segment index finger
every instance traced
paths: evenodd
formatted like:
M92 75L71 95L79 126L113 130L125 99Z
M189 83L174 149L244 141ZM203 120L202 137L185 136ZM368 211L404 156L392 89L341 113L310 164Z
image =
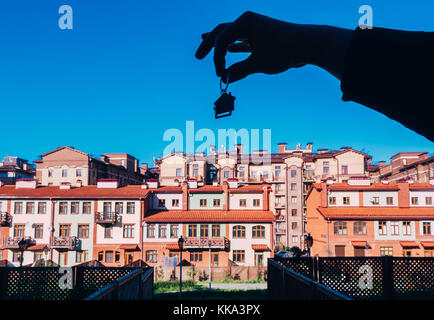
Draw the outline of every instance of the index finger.
M220 24L216 27L210 32L202 35L202 39L203 39L199 47L196 52L195 56L199 59L203 59L211 50L214 47L216 36L232 23L223 23L221 24Z

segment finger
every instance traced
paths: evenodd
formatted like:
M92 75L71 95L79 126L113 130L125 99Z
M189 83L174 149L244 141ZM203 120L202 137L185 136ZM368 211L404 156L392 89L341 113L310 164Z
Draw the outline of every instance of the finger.
M228 46L227 49L228 52L252 52L252 48L250 46L247 42L238 42L240 43L235 43Z
M205 33L201 35L201 36L203 40L197 50L195 55L197 59L202 59L210 52L214 45L217 35L231 23L223 23L214 28L211 32Z
M252 56L249 56L248 58L244 60L234 64L224 71L222 76L222 80L225 84L227 82L226 79L228 79L228 82L231 83L242 79L246 77L251 74L258 72L257 68L257 64ZM229 78L228 76L229 73Z

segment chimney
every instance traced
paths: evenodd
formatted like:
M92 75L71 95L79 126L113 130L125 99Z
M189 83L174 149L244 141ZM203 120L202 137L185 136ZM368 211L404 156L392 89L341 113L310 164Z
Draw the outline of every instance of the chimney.
M147 178L146 183L149 188L158 188L159 186L159 181L156 179L148 179Z
M186 211L187 209L188 211L188 187L187 182L183 182L182 187L182 210Z
M285 153L286 151L287 143L279 143L278 146L278 151L279 155L281 153Z
M223 182L223 196L224 198L223 209L221 210L225 211L229 210L229 189L227 181Z
M31 178L22 178L16 180L16 189L25 188L35 189L37 186L37 182L35 179Z
M197 180L193 178L189 178L188 180L187 178L187 182L188 188L192 189L196 189L198 186Z
M398 206L401 207L409 207L410 200L409 185L408 183L404 182L398 182L397 184L399 189L398 192Z
M381 168L385 166L386 165L386 161L379 161L378 163L378 167Z
M357 186L369 186L371 185L371 181L369 177L363 176L351 176L348 181L348 185Z
M119 187L118 180L116 179L98 179L97 182L97 188L117 188Z
M76 181L76 187L82 187L82 179L81 181L80 179Z
M238 188L238 179L236 178L228 178L227 180L227 184L230 189L233 189Z
M262 206L264 211L268 211L269 209L269 193L271 190L268 184L264 184L263 187L263 204Z
M67 182L61 182L59 186L59 189L67 190L71 189L71 183Z
M219 184L218 180L214 179L216 180L213 180L213 186L218 186Z
M318 154L323 154L328 152L328 149L318 149Z
M311 151L312 152L313 147L313 143L312 142L308 142L307 145L307 149Z
M236 150L238 155L242 154L242 148L243 148L242 144L236 144Z
M321 207L327 207L328 205L328 188L327 183L323 182L321 182Z

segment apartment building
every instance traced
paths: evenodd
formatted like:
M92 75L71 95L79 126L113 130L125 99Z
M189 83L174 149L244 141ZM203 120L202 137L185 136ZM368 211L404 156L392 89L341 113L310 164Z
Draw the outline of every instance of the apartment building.
M177 241L181 234L185 238L183 260L196 266L205 266L226 267L230 264L246 266L265 266L268 258L273 256L274 245L273 238L273 223L275 219L268 207L269 185L241 186L235 181L221 185L198 186L196 181L191 181L179 187L167 187L153 190L150 206L150 210L144 218L145 225L143 231L145 261L151 265L164 265L168 258L180 258L179 249Z
M278 148L278 153L271 153L261 150L249 154L243 153L243 145L237 144L233 150L217 150L212 145L206 158L201 155L201 160L205 164L200 166L205 177L205 183L216 183L220 185L234 180L243 185L254 185L265 183L271 185L270 202L270 209L276 217L274 229L275 242L278 248L284 246L289 247L302 245L300 241L305 233L305 211L304 196L312 183L319 182L323 179L333 177L337 183L348 180L352 176L366 176L371 162L371 156L348 147L344 147L339 150L320 149L314 152L312 143L308 143L305 149L298 144L295 149L287 149L287 143L279 143ZM160 165L160 182L165 180L161 178L169 176L168 185L173 185L173 173L175 169L179 173L178 180L188 180L194 177L185 174L186 159L194 157L179 153L163 157L161 161L157 161L156 165ZM161 165L164 162L170 163L169 170L167 165Z
M314 183L308 192L306 199L307 209L306 213L307 223L307 230L313 237L312 255L325 256L382 256L386 255L397 256L434 256L434 179L427 183L409 183L405 181L372 183L369 177L350 178L346 183L336 183L331 179L321 183Z
M370 171L370 175L373 181L378 182L386 179L391 182L406 179L416 182L424 183L429 182L430 179L434 178L434 156L429 156L427 152L401 152L391 157L390 164L386 164L386 161L381 161L376 165L371 165Z
M135 184L133 185L141 184L145 177L141 172L138 164L138 160L130 155L125 153L103 154L100 158L96 158L86 153L68 146L63 146L41 155L39 160L35 160L36 166L36 178L41 186L58 186L64 183L69 183L73 185L96 185L99 179L117 179L121 185Z
M6 184L11 185L15 184L17 179L28 178L33 178L35 175L35 170L33 165L29 164L28 161L15 156L5 156L0 163L0 184Z

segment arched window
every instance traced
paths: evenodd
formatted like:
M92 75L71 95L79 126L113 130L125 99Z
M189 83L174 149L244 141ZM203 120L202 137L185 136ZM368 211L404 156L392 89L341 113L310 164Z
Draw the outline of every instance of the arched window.
M233 227L233 238L245 238L246 229L245 227L240 225L237 225Z
M264 226L256 225L258 226L253 226L252 231L252 238L265 238L265 228Z

